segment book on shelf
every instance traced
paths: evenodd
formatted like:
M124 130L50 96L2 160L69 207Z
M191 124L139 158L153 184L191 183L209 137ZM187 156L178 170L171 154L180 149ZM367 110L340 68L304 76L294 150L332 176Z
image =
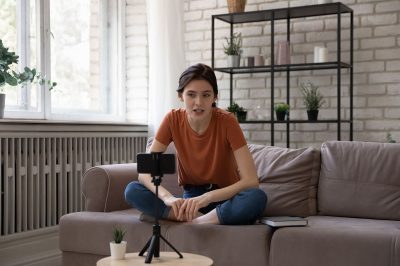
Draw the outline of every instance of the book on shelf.
M269 225L273 227L295 226L305 226L309 223L308 222L306 218L291 216L277 216L273 217L264 217L260 219L261 223Z

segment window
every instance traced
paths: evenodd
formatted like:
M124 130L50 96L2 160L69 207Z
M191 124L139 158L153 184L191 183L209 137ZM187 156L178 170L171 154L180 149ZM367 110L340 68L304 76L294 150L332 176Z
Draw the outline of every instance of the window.
M44 87L37 85L6 88L6 108L5 117L36 118L70 120L97 120L120 121L124 120L124 89L122 67L123 62L121 37L123 1L107 0L89 0L81 1L77 0L63 1L35 0L25 1L0 0L1 12L0 35L6 45L15 51L20 56L19 66L22 70L25 65L34 67L53 81L57 82L55 89L50 92Z

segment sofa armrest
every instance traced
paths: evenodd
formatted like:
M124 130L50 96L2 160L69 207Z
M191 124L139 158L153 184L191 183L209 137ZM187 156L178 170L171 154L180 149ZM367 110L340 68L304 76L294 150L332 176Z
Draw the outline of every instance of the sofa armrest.
M137 166L135 162L130 164L120 164L96 166L89 169L84 173L82 180L82 191L86 201L85 206L85 211L108 212L131 208L125 201L124 194L124 190L129 183L138 179Z

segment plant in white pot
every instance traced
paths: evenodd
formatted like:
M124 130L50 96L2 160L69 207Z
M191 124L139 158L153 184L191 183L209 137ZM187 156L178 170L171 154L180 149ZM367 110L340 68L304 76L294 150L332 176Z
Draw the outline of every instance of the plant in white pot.
M6 84L13 86L16 86L20 84L33 83L37 83L41 85L47 84L50 90L54 88L58 84L55 82L51 82L50 80L46 80L44 76L39 73L33 68L25 67L23 72L20 73L15 71L16 65L18 64L18 60L19 56L5 47L2 40L0 38L0 118L3 118L4 114L5 100L5 93L4 88Z
M127 241L123 241L124 236L126 232L124 229L117 227L113 229L113 240L110 244L110 248L111 256L112 259L120 260L125 258Z
M242 38L241 33L233 33L233 34L230 38L226 37L225 36L226 43L227 44L223 46L224 50L224 53L228 55L227 62L228 67L239 67L240 65L240 57L242 42Z

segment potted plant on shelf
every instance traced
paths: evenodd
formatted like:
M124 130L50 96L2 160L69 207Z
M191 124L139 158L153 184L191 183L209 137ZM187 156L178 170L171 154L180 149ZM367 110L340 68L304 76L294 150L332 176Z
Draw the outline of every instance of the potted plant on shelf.
M223 46L224 50L224 53L228 55L227 62L228 67L239 67L240 63L240 57L242 42L242 38L241 33L233 33L233 34L230 38L226 37L225 36L226 43L227 44Z
M318 116L319 108L324 104L325 100L324 100L322 95L320 94L318 90L318 86L314 85L311 81L307 83L301 83L301 92L304 98L303 100L307 110L308 120L313 121L317 120Z
M33 68L25 67L23 72L21 73L16 72L14 69L18 63L19 56L12 52L4 46L3 42L0 38L0 118L3 118L4 114L5 102L5 93L4 88L6 84L13 86L16 86L20 84L33 83L37 83L41 85L46 84L49 86L49 90L53 89L57 84L56 82L51 82L50 80L46 80L44 76L39 73Z
M285 120L286 116L287 115L289 114L289 110L290 108L289 104L283 102L280 102L276 103L274 108L276 115L278 121L282 121Z
M245 10L246 0L227 0L228 9L229 13L243 12Z
M247 111L242 107L237 104L238 103L233 102L227 109L227 111L235 114L239 122L242 122L246 120L247 115Z
M124 236L126 232L125 230L119 227L117 227L113 229L113 240L114 241L110 242L110 246L111 258L116 260L120 260L125 258L127 241L123 241Z

